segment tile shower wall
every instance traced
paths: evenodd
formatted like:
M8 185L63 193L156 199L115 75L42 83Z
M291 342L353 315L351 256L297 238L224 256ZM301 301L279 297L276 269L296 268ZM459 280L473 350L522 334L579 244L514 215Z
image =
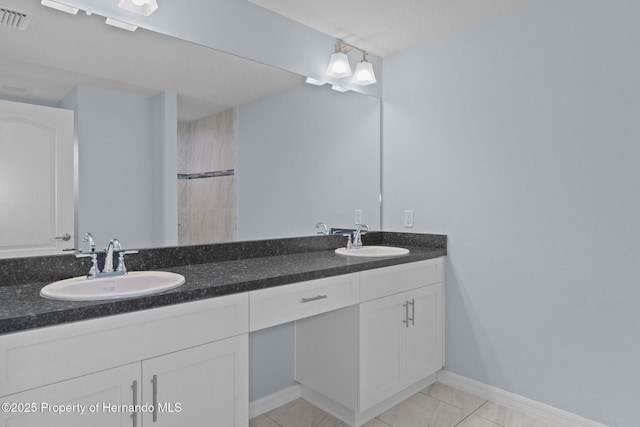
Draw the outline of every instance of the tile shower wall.
M236 161L236 114L234 108L188 123L182 122L178 124L178 217L179 225L178 232L179 244L195 244L234 241L236 237L236 195L234 174Z

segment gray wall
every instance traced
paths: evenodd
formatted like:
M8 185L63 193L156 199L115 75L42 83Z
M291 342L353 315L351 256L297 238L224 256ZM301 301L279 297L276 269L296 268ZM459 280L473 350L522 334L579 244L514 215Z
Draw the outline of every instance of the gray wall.
M238 148L236 177L237 183L238 239L242 240L309 235L316 234L315 223L321 220L331 227L354 227L354 209L363 210L363 222L379 230L380 222L379 194L380 190L380 101L376 98L353 93L339 93L327 87L318 87L304 84L271 96L238 106Z
M249 400L253 401L292 386L296 384L294 378L294 352L295 344L294 333L295 329L294 322L249 333Z
M383 228L392 231L403 231L402 210L415 209L415 231L449 234L449 253L446 266L446 369L451 371L612 426L638 426L637 407L640 378L640 290L639 281L640 201L638 163L640 156L640 25L639 1L540 0L519 11L385 59L383 181Z

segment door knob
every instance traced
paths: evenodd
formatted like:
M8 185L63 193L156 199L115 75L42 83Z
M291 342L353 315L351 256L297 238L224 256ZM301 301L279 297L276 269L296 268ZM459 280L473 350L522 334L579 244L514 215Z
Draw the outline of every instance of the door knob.
M61 236L58 236L53 239L58 240L69 241L71 239L71 235L69 233L65 233Z

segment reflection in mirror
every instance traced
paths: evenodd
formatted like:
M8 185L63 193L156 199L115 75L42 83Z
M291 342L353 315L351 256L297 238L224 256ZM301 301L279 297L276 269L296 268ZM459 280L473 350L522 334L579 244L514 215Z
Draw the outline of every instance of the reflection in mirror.
M308 235L317 233L314 227L319 220L336 227L353 226L355 210L362 210L364 223L379 228L379 172L380 108L379 99L307 85L300 76L180 40L140 29L133 33L106 26L102 17L64 14L41 6L38 0L3 0L3 6L30 15L27 30L0 27L0 99L73 110L75 114L75 224L72 239L66 247L80 248L82 234L91 231L100 248L112 237L118 237L126 247L145 247Z

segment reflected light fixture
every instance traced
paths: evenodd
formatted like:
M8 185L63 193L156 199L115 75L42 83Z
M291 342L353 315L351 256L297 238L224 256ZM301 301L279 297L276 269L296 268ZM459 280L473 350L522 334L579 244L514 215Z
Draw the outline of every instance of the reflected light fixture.
M156 0L120 0L118 6L123 9L132 12L146 16L150 15L158 9L158 5Z
M335 45L335 53L331 55L330 61L327 70L327 74L335 78L344 78L352 75L352 73L348 58L347 53L353 50L361 52L363 56L361 62L357 65L355 73L353 75L352 82L363 86L376 83L376 80L372 65L366 60L367 52L357 47L347 43L342 40L338 39Z
M341 92L345 92L349 91L349 89L333 84L331 88L335 91Z
M138 27L134 25L117 20L107 17L105 23L112 26L126 30L131 31L135 31Z
M77 8L73 7L51 0L42 0L41 3L44 7L45 6L61 11L71 14L75 15L80 10Z
M321 86L325 84L326 84L326 82L321 80L316 79L311 77L307 77L306 80L305 80L307 84L309 84L317 86Z

